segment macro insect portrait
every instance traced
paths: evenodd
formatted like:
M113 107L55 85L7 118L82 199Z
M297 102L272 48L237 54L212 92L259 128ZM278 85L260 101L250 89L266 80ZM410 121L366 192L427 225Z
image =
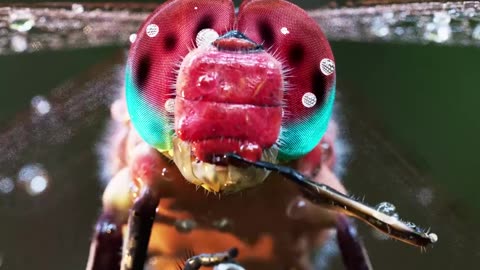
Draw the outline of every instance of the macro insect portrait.
M0 269L78 269L95 270L286 269L309 270L332 269L469 269L472 260L480 257L474 232L479 222L471 180L475 178L474 154L463 153L465 144L478 151L473 135L480 131L472 117L476 113L472 91L480 37L480 2L441 3L325 2L274 0L170 0L159 3L16 3L0 6L0 68L4 70L0 140Z

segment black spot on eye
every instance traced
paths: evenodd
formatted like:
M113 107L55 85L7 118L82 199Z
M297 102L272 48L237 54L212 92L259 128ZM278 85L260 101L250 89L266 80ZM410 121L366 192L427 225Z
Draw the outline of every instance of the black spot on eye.
M303 62L305 54L305 50L303 46L300 44L293 44L288 50L288 54L287 59L290 65L293 66L297 66Z
M177 40L177 36L173 33L171 33L166 35L163 41L164 43L164 49L168 52L174 50L177 44L178 38Z
M275 38L274 32L272 27L270 23L269 22L265 20L262 20L258 22L258 24L260 35L262 39L264 42L264 47L268 48L272 46L274 44Z
M208 28L213 28L214 24L214 17L208 13L201 18L200 19L195 29L194 34L193 40L195 40L197 34L202 30Z
M327 82L324 74L317 68L313 73L312 75L311 82L312 91L315 95L317 98L317 104L323 104L323 102L326 96L326 90Z
M138 63L135 76L136 80L136 83L140 91L142 91L147 82L149 76L151 64L151 58L147 55L143 55L140 59Z

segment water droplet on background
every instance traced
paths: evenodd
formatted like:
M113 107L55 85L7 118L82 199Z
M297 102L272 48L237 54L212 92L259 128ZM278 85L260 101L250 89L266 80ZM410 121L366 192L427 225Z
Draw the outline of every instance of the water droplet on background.
M480 24L478 24L474 29L472 32L472 38L478 40L480 40Z
M73 3L71 8L74 13L79 14L84 12L84 8L83 5L77 3Z
M390 34L390 31L389 26L386 21L382 18L375 18L372 22L370 29L371 34L372 34L377 37L385 37Z
M31 101L31 105L37 115L42 116L50 112L51 108L51 106L49 102L45 97L41 96L34 96Z
M7 177L4 177L0 178L0 193L7 194L13 191L15 187L15 183L14 182L11 178Z
M438 12L434 14L433 21L425 25L424 39L439 43L445 42L449 40L452 34L452 30L450 24L451 19L450 15L446 12Z
M176 220L174 224L178 232L187 233L193 230L197 225L197 224L194 220L190 219L184 219L180 220Z
M130 35L129 38L130 43L134 43L136 40L137 36L138 35L134 33Z
M39 164L27 164L21 168L18 174L18 181L20 185L24 188L26 192L32 196L40 195L48 188L49 182L49 178L47 173L45 169Z
M27 38L23 35L15 35L11 38L10 43L10 45L11 49L15 52L24 52L28 47Z
M225 231L229 229L233 226L233 223L230 219L226 218L221 218L221 219L213 221L212 224L214 227L221 231Z
M28 11L19 11L15 12L12 12L9 16L9 28L16 31L21 32L27 32L33 28L35 24L35 19L33 15Z

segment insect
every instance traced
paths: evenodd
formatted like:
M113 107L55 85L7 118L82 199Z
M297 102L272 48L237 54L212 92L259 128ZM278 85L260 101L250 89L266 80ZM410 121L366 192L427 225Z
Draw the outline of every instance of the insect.
M182 228L182 226L179 227ZM187 218L186 220L188 220ZM182 225L181 223L180 225ZM218 249L217 251L219 251ZM193 46L192 45L192 47L193 47ZM210 196L211 196L211 195L210 194ZM188 226L187 225L187 227L188 227Z
M391 213L386 214L365 206L342 194L346 190L331 172L334 161L333 136L321 140L328 128L335 94L335 67L333 55L327 40L316 23L301 9L286 1L243 1L236 15L232 1L171 0L163 4L147 18L134 38L126 68L126 89L124 97L115 102L112 108L113 115L127 131L115 130L119 136L114 146L112 156L120 159L120 168L104 192L104 211L98 223L87 269L111 269L119 266L118 250L123 245L120 269L143 269L149 253L155 253L157 269L171 269L183 248L210 253L232 247L239 247L239 260L248 268L309 268L308 252L329 237L324 229L348 224L337 221L337 214L309 205L317 220L306 222L305 218L292 219L285 215L291 201L301 195L295 187L277 177L269 177L269 170L278 171L288 176L301 186L305 197L296 203L314 202L353 215L405 242L420 246L436 242L436 236L401 221ZM370 267L362 248L346 229L338 229L343 246L355 247L344 253L347 268L361 269ZM276 166L271 163L282 163L297 167L305 176L286 168ZM220 200L215 196L206 198L199 188L223 196ZM301 240L308 241L304 248L296 247ZM269 215L266 219L251 222L261 215ZM265 195L269 192L277 194L273 199ZM120 228L129 223L123 236ZM330 149L330 153L322 149L322 145ZM272 221L279 224L272 229Z

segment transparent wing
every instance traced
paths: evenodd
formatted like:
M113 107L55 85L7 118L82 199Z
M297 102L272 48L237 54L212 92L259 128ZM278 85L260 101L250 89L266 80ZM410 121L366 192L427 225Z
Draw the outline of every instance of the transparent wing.
M412 1L394 0L373 0L354 2L330 2L326 4L316 3L309 12L321 25L330 39L364 42L379 41L385 42L432 43L479 46L480 42L480 2L450 2L406 3ZM0 54L5 54L64 49L127 44L131 34L136 32L143 19L154 9L157 4L149 3L136 4L132 3L86 3L82 4L60 3L24 4L20 4L0 6ZM318 9L318 5L324 7Z

